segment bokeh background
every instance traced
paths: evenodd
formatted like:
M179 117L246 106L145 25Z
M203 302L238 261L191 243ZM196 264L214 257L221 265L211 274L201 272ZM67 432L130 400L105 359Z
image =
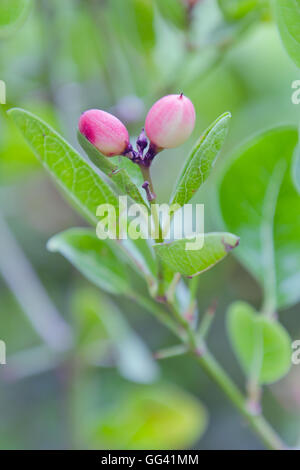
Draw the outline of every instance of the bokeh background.
M6 114L8 108L18 106L35 113L49 123L77 148L76 133L79 114L89 108L100 108L114 113L127 125L133 138L141 131L147 111L154 101L167 93L183 92L193 100L197 113L197 124L193 136L185 146L160 154L153 166L153 178L160 202L168 200L177 176L192 143L215 118L226 110L233 116L229 137L213 176L195 197L195 202L205 202L205 230L218 230L220 225L216 203L216 182L222 166L234 148L255 133L277 124L299 122L299 106L292 104L292 82L299 78L299 71L284 51L269 9L241 17L234 21L225 20L216 0L201 0L189 14L182 0L38 0L24 3L25 11L12 27L4 29L5 15L0 20L0 77L7 85L7 104L0 106L0 338L7 344L7 365L0 365L0 449L131 448L261 449L261 444L216 387L192 361L184 357L161 361L156 375L150 353L173 344L174 338L144 311L128 300L116 298L114 303L93 287L60 256L47 252L46 243L53 234L73 226L84 226L85 222L66 203L39 164ZM259 307L261 300L261 289L232 256L211 271L202 275L198 295L200 309L205 309L217 298L218 304L216 319L209 338L210 348L239 385L244 388L244 377L233 355L226 335L225 318L226 308L232 300L243 299ZM290 443L294 445L300 422L300 368L294 367L286 378L266 390L263 406L266 416ZM295 339L300 337L298 306L281 313L281 320ZM70 330L77 339L76 347L63 353L59 351L61 341L66 345ZM147 383L152 373L154 383Z

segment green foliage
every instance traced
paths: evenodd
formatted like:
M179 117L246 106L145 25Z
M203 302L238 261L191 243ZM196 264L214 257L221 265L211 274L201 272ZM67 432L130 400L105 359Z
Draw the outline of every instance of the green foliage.
M186 243L195 243L195 237L189 239L187 238L168 243L155 244L154 248L157 254L174 272L178 272L184 275L193 277L206 271L211 268L220 261L234 248L239 244L239 237L229 233L207 233L204 237L204 244L201 249L187 250L186 247Z
M187 393L169 385L157 385L131 390L119 403L100 416L92 434L92 442L97 449L99 445L109 449L117 449L117 448L138 450L157 449L179 449L188 448L204 433L207 423L207 414L202 404Z
M137 49L147 54L151 51L155 44L154 13L154 9L152 0L129 0L125 2L122 0L111 0L109 5L110 13L112 22L115 24L115 33L120 34L120 40L128 42Z
M300 67L300 0L275 0L275 9L277 22L281 38L286 49L289 55L298 67Z
M128 274L116 252L116 246L112 246L108 241L100 241L93 230L89 229L78 229L74 228L56 235L49 240L47 248L51 251L58 251L64 256L85 276L92 282L104 290L112 294L125 294L129 295L132 292L128 277Z
M228 133L229 123L231 117L230 113L224 113L210 126L200 138L193 149L187 160L177 183L174 195L172 199L172 204L179 204L181 207L189 201L199 188L207 179Z
M114 163L109 159L98 151L96 147L91 144L79 131L78 134L78 140L80 144L87 154L92 162L116 184L122 191L130 197L136 202L140 204L144 204L144 200L141 195L140 191L130 178L126 169L121 167ZM138 172L141 173L137 166ZM131 165L134 165L131 161ZM121 159L124 160L124 157Z
M244 17L248 14L254 10L259 9L266 6L268 0L218 0L219 5L226 19L231 20L238 20Z
M117 197L111 189L84 160L63 138L44 122L29 112L17 108L8 111L34 152L68 198L87 218L91 223L97 223L96 213L97 207L101 204L110 203L118 210L118 201Z
M120 374L127 379L135 382L146 383L154 382L158 375L158 368L150 352L145 344L131 328L115 304L106 297L93 289L87 288L78 290L74 294L72 301L73 306L72 311L75 317L77 337L77 351L89 364L99 365L107 363L113 358L113 363L117 368Z
M132 0L132 8L135 18L135 22L140 40L145 51L150 51L155 45L154 13L153 0ZM130 5L127 5L127 8L130 8Z
M250 379L256 380L261 384L265 384L272 383L282 378L289 371L291 364L291 340L286 330L278 323L264 316L257 314L251 306L244 302L236 302L229 307L227 323L229 335L234 350L243 368Z
M164 18L173 25L180 29L185 29L187 26L187 20L186 11L182 0L155 0L156 5L159 11Z
M230 162L223 176L219 190L219 200L222 216L227 229L239 234L242 242L237 255L246 268L258 279L264 288L266 301L274 312L277 307L283 308L296 303L300 298L300 270L300 226L299 222L300 204L300 197L296 190L293 180L293 156L298 137L295 128L278 128L264 133L253 139L245 146L238 150L235 156Z
M31 0L0 0L0 37L9 35L15 32L21 25L25 19L28 13L31 4Z
M300 147L299 142L295 153L295 157L293 171L293 176L295 185L298 190L298 191L300 195Z

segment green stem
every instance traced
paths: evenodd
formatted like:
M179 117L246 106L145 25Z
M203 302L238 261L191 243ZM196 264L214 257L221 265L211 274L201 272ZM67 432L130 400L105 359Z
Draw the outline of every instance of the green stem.
M189 349L193 356L199 364L221 389L227 397L247 421L252 429L261 439L269 449L276 450L283 450L287 448L275 431L260 413L253 413L247 404L247 400L226 372L210 353L207 349L205 344L203 338L197 338L197 335L190 323L181 313L176 306L174 301L169 301L168 305L174 317L169 316L166 311L158 306L155 302L137 294L134 295L136 302L152 313L170 329L174 332ZM151 205L155 205L155 195L149 168L140 166L145 181L149 183L150 194L154 195L154 197L148 198ZM191 280L191 300L195 302L198 283L198 280ZM157 212L154 221L160 235L156 241L157 243L163 241L159 218ZM160 285L162 285L162 271L159 273Z
M143 165L139 165L143 176L144 182L148 184L148 187L144 188L146 189L147 197L151 207L151 217L153 221L154 225L154 232L155 236L154 238L156 243L162 243L164 240L163 233L159 218L159 215L156 202L156 197L150 171L150 167L147 167ZM157 297L164 299L165 297L163 278L163 268L159 259L158 261L158 282Z
M207 349L203 340L198 340L195 332L191 327L190 323L183 317L173 304L171 307L175 317L186 332L186 338L185 342L196 360L217 385L220 387L231 402L246 419L251 427L262 440L269 449L278 450L283 450L287 448L280 438L277 434L261 414L257 412L253 413L248 406L247 400L234 383L226 372L210 353Z
M147 310L152 314L178 337L182 340L182 330L176 323L168 313L153 300L145 297L135 292L136 293L132 293L132 299L139 305Z
M211 378L214 382L218 384L227 397L247 421L253 430L261 439L269 449L276 450L285 450L287 448L281 439L262 415L256 415L251 413L247 408L245 399L243 395L224 370L207 350L201 357L194 353L196 360Z

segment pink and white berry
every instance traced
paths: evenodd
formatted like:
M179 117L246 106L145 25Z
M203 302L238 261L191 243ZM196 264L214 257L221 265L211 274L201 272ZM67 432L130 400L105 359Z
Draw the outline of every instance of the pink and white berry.
M193 131L195 125L196 115L194 106L190 99L181 94L179 95L168 95L162 98L154 104L148 113L146 120L145 127L146 133L151 142L159 148L174 148L179 146L182 144L189 138Z
M82 114L79 121L79 131L103 154L110 157L123 154L129 146L129 135L127 130L123 123L116 117L104 111L96 109L91 109Z

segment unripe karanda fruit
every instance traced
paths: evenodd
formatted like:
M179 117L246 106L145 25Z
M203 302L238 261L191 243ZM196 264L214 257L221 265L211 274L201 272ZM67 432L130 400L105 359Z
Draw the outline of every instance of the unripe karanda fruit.
M79 121L79 130L103 155L110 156L122 155L128 147L129 143L129 135L127 130L123 123L114 116L104 111L95 109L91 109L82 114Z
M147 135L151 142L159 148L174 148L184 143L190 136L194 128L196 116L194 107L192 102L182 94L180 95L167 95L155 103L150 110L146 118L145 128Z

